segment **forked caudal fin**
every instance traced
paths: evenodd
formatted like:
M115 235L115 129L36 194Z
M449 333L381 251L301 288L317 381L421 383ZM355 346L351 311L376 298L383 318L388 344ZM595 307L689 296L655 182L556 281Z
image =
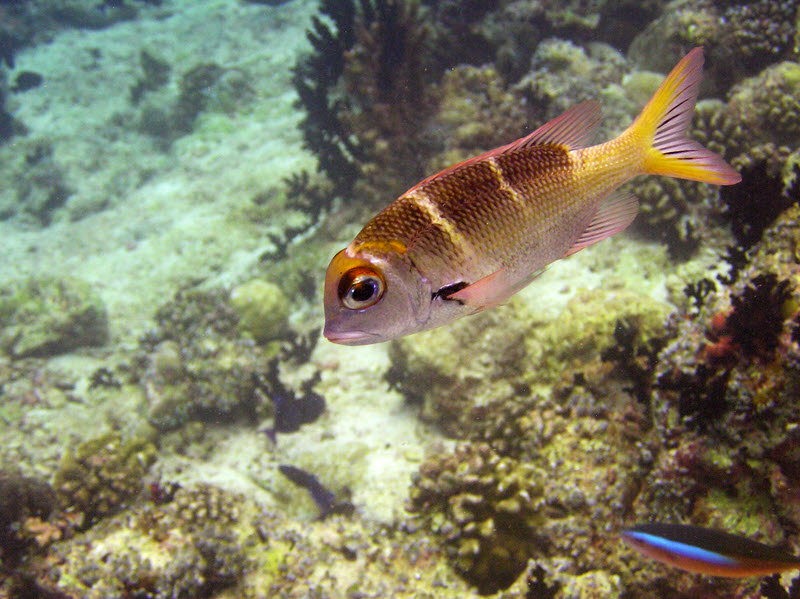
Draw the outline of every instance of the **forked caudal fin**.
M688 137L688 131L691 121L702 75L703 55L702 48L695 48L678 63L660 86L631 127L629 131L647 144L648 148L644 162L645 173L663 175L721 185L736 184L742 177L719 156Z

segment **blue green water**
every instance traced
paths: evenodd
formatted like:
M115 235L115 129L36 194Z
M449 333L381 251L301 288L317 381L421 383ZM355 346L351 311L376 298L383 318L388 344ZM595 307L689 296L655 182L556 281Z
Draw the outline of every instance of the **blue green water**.
M795 2L741 1L572 2L411 0L162 1L20 0L0 3L0 597L514 597L525 598L786 597L795 571L778 578L719 579L684 572L651 560L620 542L619 530L644 521L715 527L798 554L800 529L798 212L800 161L800 16ZM523 136L580 102L596 98L604 109L596 143L613 138L630 124L675 63L701 45L706 65L690 136L721 156L742 175L742 183L725 188L658 177L639 177L625 188L639 200L640 212L629 229L554 264L507 303L434 330L375 345L346 348L323 339L323 286L328 263L381 208L426 176Z

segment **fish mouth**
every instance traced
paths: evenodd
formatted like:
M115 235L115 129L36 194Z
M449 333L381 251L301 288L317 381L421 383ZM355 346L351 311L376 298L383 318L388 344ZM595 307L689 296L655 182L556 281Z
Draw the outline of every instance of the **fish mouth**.
M323 336L331 342L343 345L363 345L373 343L380 341L378 335L361 331L354 330L346 331L339 331L331 330L326 326L323 332Z

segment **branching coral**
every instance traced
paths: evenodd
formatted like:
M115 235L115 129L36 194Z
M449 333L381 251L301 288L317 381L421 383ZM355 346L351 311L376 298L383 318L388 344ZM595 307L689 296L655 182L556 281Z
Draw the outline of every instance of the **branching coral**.
M426 174L421 156L425 154L425 123L434 103L431 93L433 89L425 74L425 37L427 33L417 2L402 0L363 0L357 22L355 44L345 54L345 63L339 90L351 104L339 114L345 129L357 137L363 157L361 168L361 193L366 197L392 197L401 193L406 187Z
M708 56L707 78L719 92L723 92L745 76L758 72L767 62L796 57L794 41L796 12L796 3L789 0L778 1L766 0L747 2L740 0L716 0L698 3L688 0L674 0L661 9L661 16L654 20L634 39L629 53L636 57L638 63L649 69L665 72L686 49L695 46L703 46Z
M536 534L537 522L541 517L537 508L542 489L540 482L541 475L531 466L498 456L485 444L462 444L457 447L456 453L433 458L424 464L411 489L409 509L413 512L423 512L430 515L434 510L445 517L433 529L445 537L449 552L456 568L485 595L509 586L524 570L529 557L542 551Z
M766 61L783 58L788 58L793 52L796 56L797 51L794 47L794 38L796 29L797 3L789 0L758 0L754 2L735 2L732 6L730 0L716 0L715 4L722 8L722 34L720 39L718 52L730 52L730 59L744 65L750 70L760 69Z

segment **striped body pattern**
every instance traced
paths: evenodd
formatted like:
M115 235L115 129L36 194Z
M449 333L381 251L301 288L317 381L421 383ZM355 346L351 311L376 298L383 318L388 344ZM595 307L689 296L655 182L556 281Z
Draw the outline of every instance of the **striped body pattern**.
M324 335L333 342L352 345L374 343L432 328L503 302L532 281L545 266L625 229L635 217L638 207L635 198L615 191L623 182L642 174L661 174L718 184L734 184L741 177L720 158L686 136L701 79L702 49L694 49L670 73L632 125L616 139L587 148L602 114L598 102L585 101L519 140L453 166L418 183L368 222L352 243L334 257L327 270L324 295L326 323Z
M631 160L605 165L603 158L607 150L603 146L573 151L559 145L538 145L507 154L485 158L421 185L404 194L366 225L353 242L353 250L379 242L400 241L406 246L408 259L422 272L427 273L434 291L465 281L477 281L505 267L521 274L536 271L563 256L592 220L599 202L631 175Z

